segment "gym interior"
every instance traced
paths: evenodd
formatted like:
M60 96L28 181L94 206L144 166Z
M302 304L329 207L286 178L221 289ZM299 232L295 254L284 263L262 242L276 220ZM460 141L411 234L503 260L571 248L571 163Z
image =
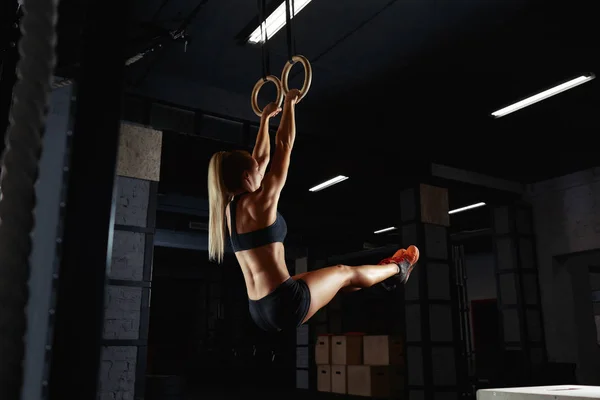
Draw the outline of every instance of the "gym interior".
M487 398L487 389L536 387L589 388L581 398L600 398L600 160L590 139L599 132L598 31L591 0L558 1L322 0L192 0L72 1L8 0L0 14L0 118L3 134L0 191L0 400L177 400L237 398L254 395L269 398L453 400ZM286 87L303 89L296 111L297 134L288 177L278 208L288 225L284 256L291 275L335 265L375 264L400 248L416 243L422 255L409 281L392 292L377 286L341 294L298 329L274 333L260 331L250 316L244 278L230 245L220 265L208 259L209 211L207 178L209 158L217 151L252 150L258 133L261 108L281 96ZM284 86L272 85L267 76L281 77ZM278 117L268 129L274 144Z

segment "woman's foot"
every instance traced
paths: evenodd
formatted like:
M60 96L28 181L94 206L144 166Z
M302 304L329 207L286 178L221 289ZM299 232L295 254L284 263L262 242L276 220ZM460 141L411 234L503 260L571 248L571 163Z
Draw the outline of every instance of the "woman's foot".
M405 249L399 249L392 257L382 260L379 265L391 264L392 263L397 264L399 268L398 274L381 282L382 286L387 290L394 290L396 287L398 282L404 284L407 282L413 269L419 258L419 251L417 247L412 245Z

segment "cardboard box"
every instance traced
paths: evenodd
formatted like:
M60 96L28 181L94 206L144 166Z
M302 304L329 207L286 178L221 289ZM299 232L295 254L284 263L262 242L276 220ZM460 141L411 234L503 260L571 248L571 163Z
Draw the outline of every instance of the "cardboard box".
M381 398L397 398L402 396L404 389L404 375L399 367L393 366L347 365L347 393L351 395Z
M331 365L317 365L317 391L324 392L331 392Z
M343 336L333 336L331 340L331 345L332 349L331 356L331 364L336 365L358 365L362 364L363 352L363 335L345 335Z
M343 394L347 394L347 367L344 365L331 365L331 392L336 393Z
M365 365L404 365L404 344L402 338L399 336L381 335L370 335L363 338L363 356Z
M315 347L315 365L324 365L331 364L331 336L318 335Z

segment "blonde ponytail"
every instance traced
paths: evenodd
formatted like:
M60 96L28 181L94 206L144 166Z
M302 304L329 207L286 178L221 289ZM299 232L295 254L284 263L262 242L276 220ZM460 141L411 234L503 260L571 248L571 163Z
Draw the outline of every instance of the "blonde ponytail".
M227 205L229 201L229 196L225 187L222 171L223 159L227 152L218 152L213 155L210 161L208 169L208 186L209 208L209 231L208 246L209 260L221 263L224 257L225 245L226 225L225 214Z

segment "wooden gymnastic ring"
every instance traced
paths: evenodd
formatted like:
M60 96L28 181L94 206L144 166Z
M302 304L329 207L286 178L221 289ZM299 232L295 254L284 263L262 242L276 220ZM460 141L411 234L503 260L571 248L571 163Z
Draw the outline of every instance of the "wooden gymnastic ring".
M283 100L284 96L281 82L277 76L270 75L265 78L260 78L256 83L253 89L251 97L251 105L254 112L257 116L261 117L263 112L260 108L258 104L258 95L263 85L268 82L271 82L275 84L277 89L277 94L275 103L277 104L277 107L281 107Z
M312 82L312 68L310 63L308 59L301 55L292 56L292 60L287 62L284 66L282 73L281 82L282 82L284 95L287 95L289 91L289 74L294 64L298 62L302 64L304 68L304 84L300 90L300 94L297 103L298 103L305 97L309 90Z

